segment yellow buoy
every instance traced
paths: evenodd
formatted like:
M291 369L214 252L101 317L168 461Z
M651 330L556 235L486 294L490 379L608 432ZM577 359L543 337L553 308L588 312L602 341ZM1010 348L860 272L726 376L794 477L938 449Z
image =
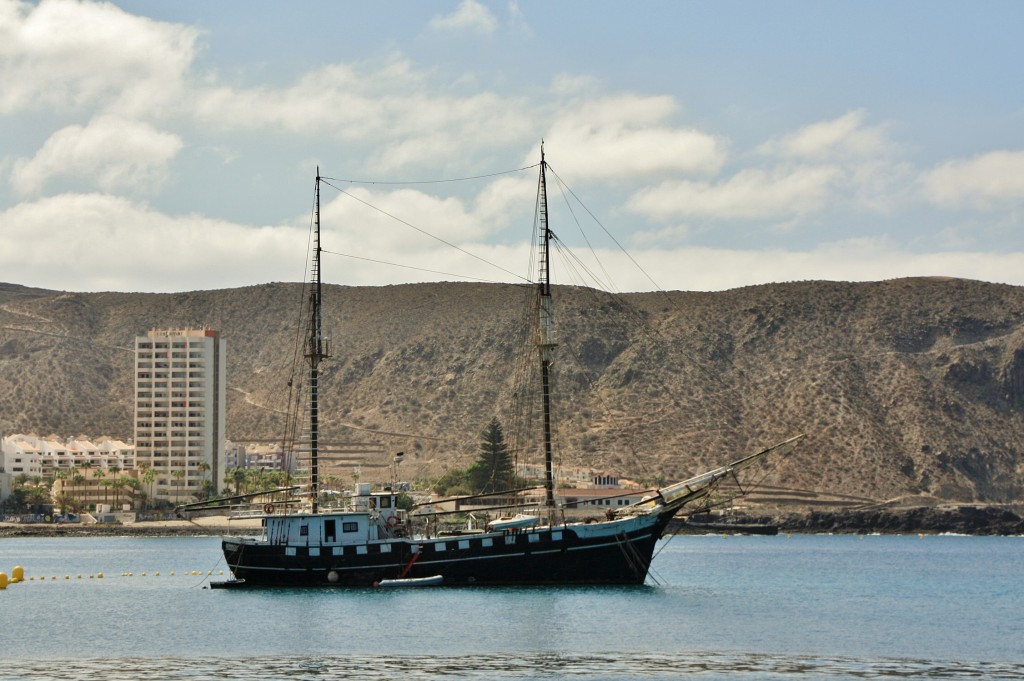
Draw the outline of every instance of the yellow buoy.
M3 572L0 572L0 590L5 590L9 582L7 574Z
M13 567L10 579L10 583L15 583L24 581L24 570L22 566L18 565Z
M97 578L99 579L103 579L104 575L102 572L101 572L97 574Z

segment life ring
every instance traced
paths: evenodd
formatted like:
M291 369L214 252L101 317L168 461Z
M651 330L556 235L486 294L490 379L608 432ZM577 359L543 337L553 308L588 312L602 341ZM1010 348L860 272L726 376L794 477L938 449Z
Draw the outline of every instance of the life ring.
M394 527L399 524L399 519L397 515L392 515L387 518L386 522L389 527Z
M265 504L263 511L264 510L265 514L269 515L274 513L275 508L273 504L271 503L270 503Z

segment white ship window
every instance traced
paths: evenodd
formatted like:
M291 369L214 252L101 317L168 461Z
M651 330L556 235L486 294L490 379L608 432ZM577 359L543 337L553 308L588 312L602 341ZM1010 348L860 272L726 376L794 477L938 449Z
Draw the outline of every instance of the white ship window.
M344 533L353 532L358 532L358 522L342 522L342 529Z
M490 538L486 538L482 539L482 546L485 547L489 547L493 546L493 540Z
M535 543L539 542L540 538L541 537L537 534L532 534L528 535L528 541L531 543Z
M471 543L467 540L460 540L458 544L459 549L469 549Z
M552 540L557 541L561 541L562 539L562 532L552 532Z
M390 544L382 544L380 547L380 552L383 553L390 553L392 548Z

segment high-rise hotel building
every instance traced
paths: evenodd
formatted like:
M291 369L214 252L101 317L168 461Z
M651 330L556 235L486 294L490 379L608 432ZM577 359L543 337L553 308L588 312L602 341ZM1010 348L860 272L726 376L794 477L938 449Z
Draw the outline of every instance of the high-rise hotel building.
M216 331L205 329L155 329L135 339L135 412L134 429L137 466L151 468L155 474L152 491L154 497L184 503L198 496L209 485L211 496L224 489L224 433L226 398L225 344Z

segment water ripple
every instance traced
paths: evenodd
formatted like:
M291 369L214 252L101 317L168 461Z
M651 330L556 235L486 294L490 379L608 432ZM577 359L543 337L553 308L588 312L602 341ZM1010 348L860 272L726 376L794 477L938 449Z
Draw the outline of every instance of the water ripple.
M357 678L372 681L399 678L415 681L430 679L552 679L583 678L596 681L626 679L674 679L690 673L705 679L779 680L800 679L955 679L974 678L1018 680L1024 677L1024 664L917 660L794 657L757 654L594 654L580 655L539 653L450 656L333 656L209 657L99 658L67 660L0 660L0 678L16 681L134 681L141 678L193 681L265 681L272 678L293 681Z

